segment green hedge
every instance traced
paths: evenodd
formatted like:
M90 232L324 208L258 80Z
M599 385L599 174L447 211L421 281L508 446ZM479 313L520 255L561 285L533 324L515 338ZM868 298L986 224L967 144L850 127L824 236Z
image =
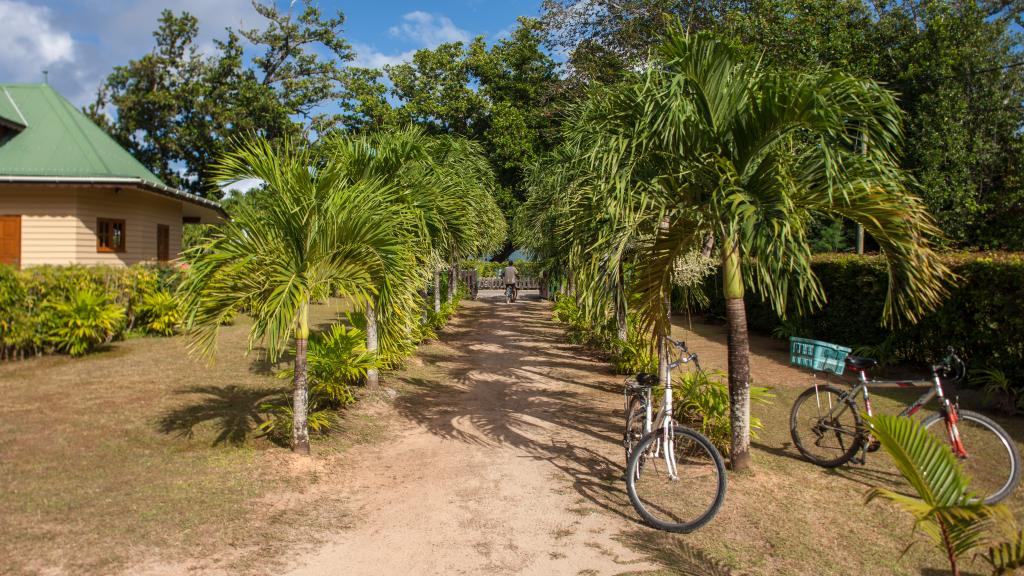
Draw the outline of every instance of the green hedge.
M791 313L783 323L770 307L748 291L747 305L749 325L752 329L782 337L804 336L860 348L883 359L927 363L943 355L947 346L953 346L964 358L972 370L999 369L1006 373L1019 389L1024 387L1024 258L1021 254L988 253L984 254L958 254L943 256L947 264L958 277L942 305L915 325L890 330L880 324L888 283L884 261L880 256L818 255L812 267L824 286L827 302L822 309L802 317ZM712 299L712 310L717 314L724 314L724 305L717 279L711 279L706 287Z
M103 342L121 338L128 331L170 334L179 318L175 302L170 296L176 288L180 272L177 268L166 266L138 265L133 267L79 266L41 266L19 271L7 266L0 266L0 359L13 359L57 351L68 351L74 355L85 353Z

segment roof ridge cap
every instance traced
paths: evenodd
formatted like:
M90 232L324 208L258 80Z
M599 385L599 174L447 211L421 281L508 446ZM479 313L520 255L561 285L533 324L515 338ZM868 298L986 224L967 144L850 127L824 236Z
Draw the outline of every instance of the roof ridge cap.
M7 90L7 86L3 86L3 91L9 102L10 102L21 119L23 125L26 127L29 125L26 119L17 104L11 96Z

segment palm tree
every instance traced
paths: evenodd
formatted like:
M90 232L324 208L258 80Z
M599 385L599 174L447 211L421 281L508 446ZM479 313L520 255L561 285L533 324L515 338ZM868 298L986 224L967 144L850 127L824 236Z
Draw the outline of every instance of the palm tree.
M1018 541L1001 542L993 533L997 528L1013 526L1013 516L1004 505L989 505L970 491L970 480L965 474L955 456L948 446L926 430L919 421L908 417L879 415L869 419L872 433L892 459L896 467L910 486L912 494L881 487L871 487L866 496L867 503L878 497L890 500L915 518L914 528L927 536L947 557L953 576L960 576L958 560L976 548L989 547L987 558L999 574L1017 567L1024 555Z
M325 299L336 292L361 301L377 296L379 280L390 267L414 267L415 239L409 232L413 218L394 201L396 190L380 180L366 179L351 183L337 164L322 161L305 147L298 148L286 142L278 151L262 138L249 138L239 143L235 150L222 157L213 171L214 181L222 184L255 178L265 183L266 192L257 203L241 205L232 220L218 227L199 245L186 254L191 269L180 289L186 311L184 324L191 337L192 351L212 356L221 320L242 309L254 319L249 338L249 349L264 340L269 360L278 361L293 339L295 346L292 448L295 453L308 454L306 346L310 331L309 316L310 303Z
M860 224L877 240L888 265L890 284L884 317L886 322L914 321L944 296L942 278L949 273L932 251L931 239L940 234L921 201L908 190L910 179L897 168L896 155L901 138L901 116L892 94L873 82L837 72L780 73L743 60L728 44L708 34L689 35L677 27L665 37L658 64L623 83L598 92L574 113L568 139L600 181L604 216L611 231L637 220L651 238L635 267L635 289L641 296L637 312L660 336L669 332L666 304L673 264L681 255L701 247L710 233L720 256L728 324L728 366L732 421L731 464L735 470L749 467L749 348L744 300L746 289L753 289L784 317L791 306L798 311L825 302L822 286L812 271L808 226L815 216L842 217ZM856 145L864 137L873 144L864 155Z
M439 307L438 279L441 266L497 248L505 239L504 220L492 195L493 175L479 146L462 138L449 136L428 136L421 128L407 127L354 136L336 136L327 145L328 154L352 182L364 179L386 179L395 189L394 202L415 215L413 230L418 240L417 265L411 268L391 270L381 277L378 300L366 301L368 349L377 349L377 323L385 343L407 337L416 314L404 314L404 321L397 321L396 310L411 310L416 288L426 281L424 272L434 276L435 312ZM369 384L376 385L377 373L374 369L368 377Z

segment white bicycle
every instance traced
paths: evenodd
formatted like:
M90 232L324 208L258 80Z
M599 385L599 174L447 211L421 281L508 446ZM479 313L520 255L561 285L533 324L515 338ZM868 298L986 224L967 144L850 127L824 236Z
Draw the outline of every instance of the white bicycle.
M723 504L726 492L725 464L720 453L703 434L677 423L673 417L671 372L683 364L692 363L699 372L700 368L696 353L689 353L684 342L667 339L679 352L678 358L669 365L670 378L664 387L659 387L658 375L641 373L625 383L626 430L623 442L627 458L626 483L630 501L642 518L653 527L670 532L687 533L698 529L713 519ZM654 414L654 404L660 393L660 408Z

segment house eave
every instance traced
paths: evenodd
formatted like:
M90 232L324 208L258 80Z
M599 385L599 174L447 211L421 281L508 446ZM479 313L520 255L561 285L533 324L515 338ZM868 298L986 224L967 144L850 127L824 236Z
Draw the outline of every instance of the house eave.
M134 186L155 193L187 202L213 210L224 218L228 218L227 212L217 202L159 183L138 178L126 177L61 177L39 176L0 176L0 183L21 184L66 185L101 186Z

